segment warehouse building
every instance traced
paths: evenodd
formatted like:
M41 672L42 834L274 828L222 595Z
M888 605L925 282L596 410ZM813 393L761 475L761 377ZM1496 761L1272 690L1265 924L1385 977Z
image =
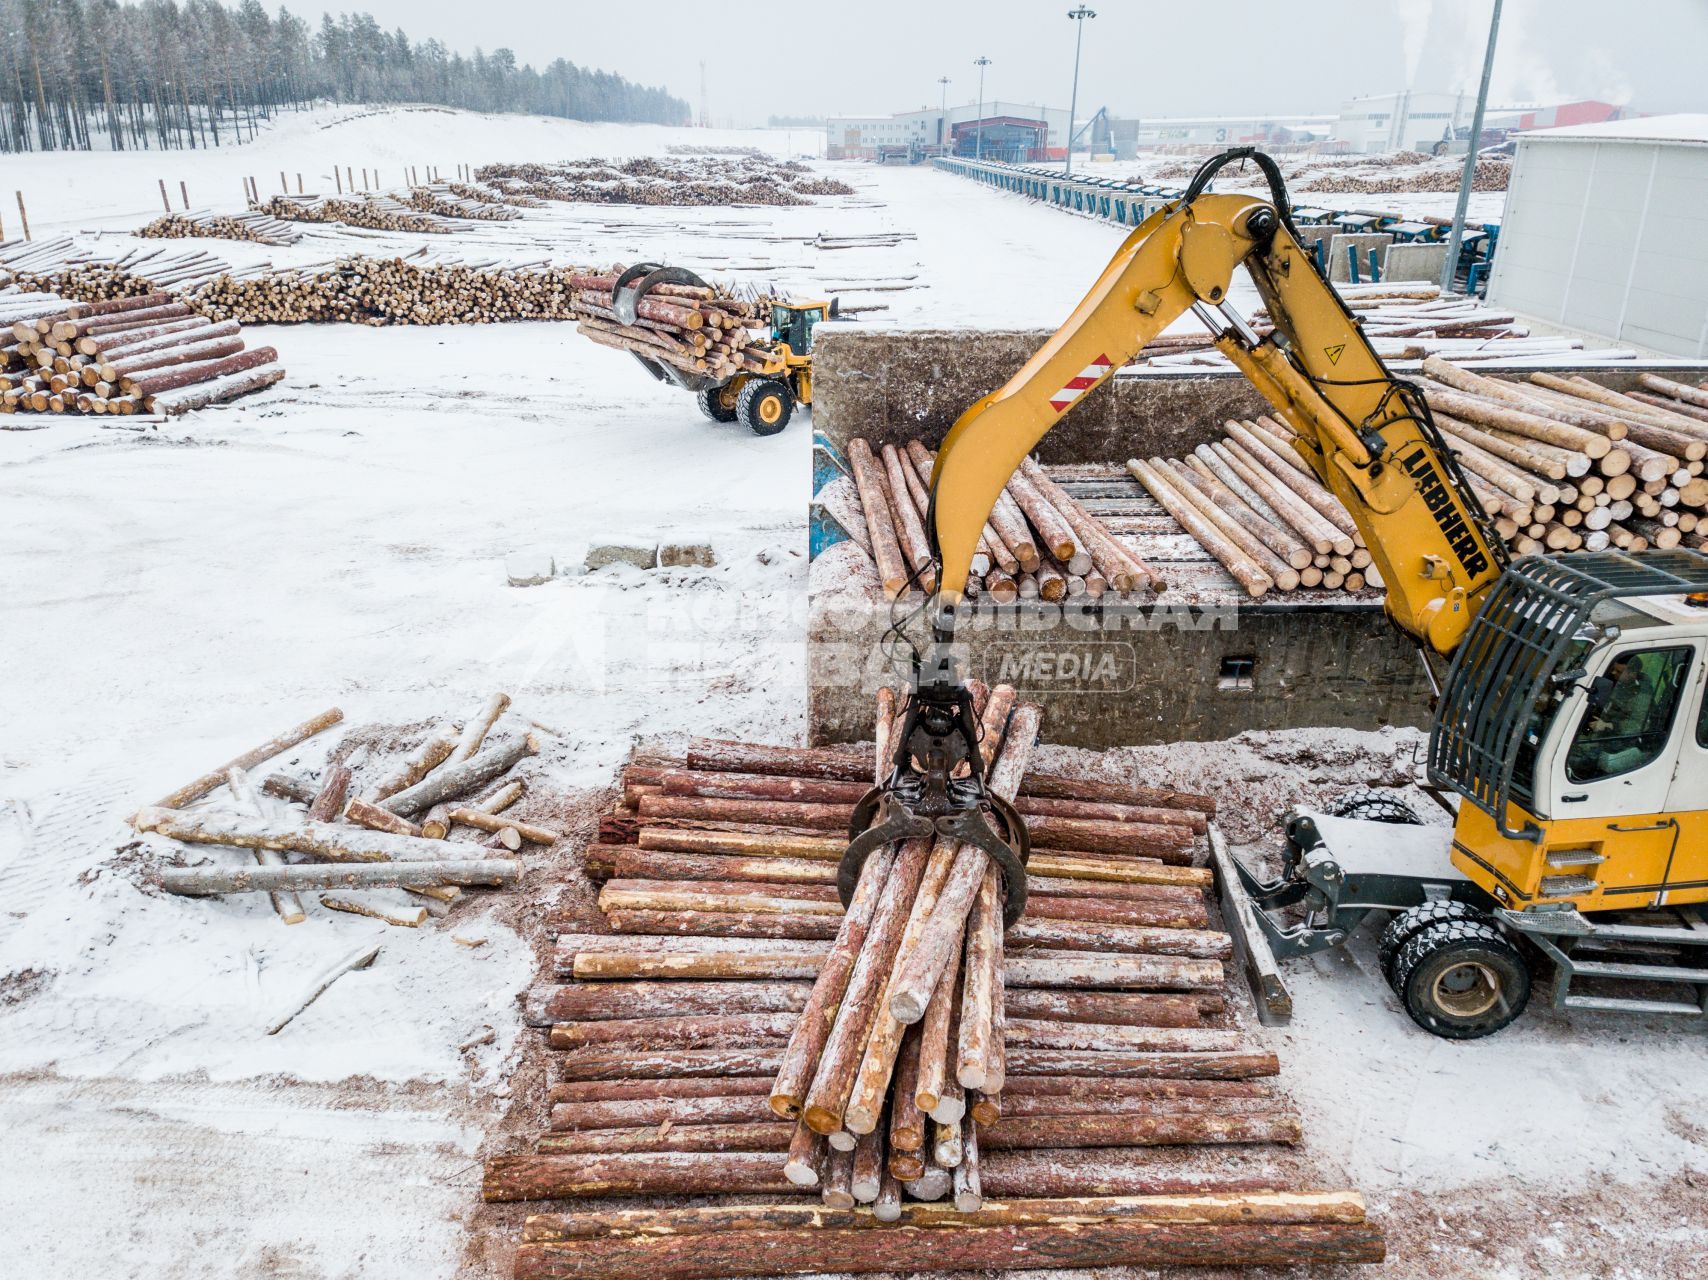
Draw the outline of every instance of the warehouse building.
M1651 117L1520 134L1488 297L1492 303L1562 327L1686 358L1708 358L1708 114Z
M990 99L982 104L968 104L939 109L926 108L884 116L831 117L827 122L826 158L877 160L897 151L919 150L929 154L975 154L982 120L985 158L1030 162L1063 157L1067 139L1068 111L1064 109Z

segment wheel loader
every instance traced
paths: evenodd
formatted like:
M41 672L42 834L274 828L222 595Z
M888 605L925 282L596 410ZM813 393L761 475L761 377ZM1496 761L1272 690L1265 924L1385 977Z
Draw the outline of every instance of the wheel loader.
M1414 1021L1437 1036L1462 1039L1492 1034L1523 1013L1538 978L1551 969L1558 1008L1694 1014L1708 1013L1708 621L1708 556L1683 550L1525 557L1510 563L1416 386L1390 373L1296 234L1280 169L1264 153L1243 147L1206 161L1182 196L1134 229L1070 318L1005 386L969 407L943 439L931 478L928 532L938 585L923 613L924 637L904 632L913 686L888 778L856 810L843 884L873 846L928 828L989 850L1013 895L1024 893L1025 821L990 793L982 775L971 702L953 647L975 547L993 503L1023 458L1073 405L1188 310L1210 328L1216 345L1297 432L1297 451L1352 515L1387 587L1386 612L1416 643L1438 691L1429 741L1427 777L1452 814L1452 825L1426 825L1392 798L1359 794L1333 811L1302 808L1285 816L1288 854L1280 877L1266 880L1234 861L1242 910L1280 958L1338 947L1366 916L1382 916L1381 968ZM1261 340L1227 300L1234 269L1245 268L1274 325ZM1211 178L1234 161L1255 163L1267 179L1270 198L1209 192Z
M769 337L746 348L754 365L722 380L651 359L635 350L630 353L654 377L692 392L702 412L714 422L743 422L756 436L776 435L786 427L797 404L812 405L812 332L819 321L840 316L839 301L767 298L759 305L768 309ZM707 283L692 271L646 262L623 271L613 287L613 306L623 324L634 323L638 303L658 284L679 284L705 288Z

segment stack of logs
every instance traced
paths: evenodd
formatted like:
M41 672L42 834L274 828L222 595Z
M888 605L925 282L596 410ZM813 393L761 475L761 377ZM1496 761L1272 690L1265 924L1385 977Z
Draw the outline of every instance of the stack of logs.
M792 1273L1198 1263L1228 1265L1379 1261L1383 1239L1354 1192L1290 1193L1268 1158L1299 1139L1298 1115L1267 1082L1279 1065L1240 1032L1222 963L1230 942L1208 926L1208 872L1190 865L1214 804L1202 796L1041 772L1031 768L1038 713L999 687L981 705L995 790L1015 797L1034 835L1025 916L1004 932L1000 886L983 853L920 840L874 852L844 913L833 889L851 803L880 773L875 745L805 750L696 739L681 760L654 759L625 770L622 803L586 855L612 935L564 933L557 942L558 985L534 994L527 1013L560 1054L548 1131L532 1153L491 1159L484 1194L498 1203L618 1195L743 1196L737 1203L532 1216L526 1225L516 1276L670 1280ZM880 699L880 735L894 733L894 701ZM814 1206L753 1196L814 1195Z
M386 197L365 196L335 197L275 195L264 203L252 206L255 211L273 218L294 222L340 223L349 226L386 231L442 234L457 230L454 223L433 213L420 213L401 203Z
M196 294L194 304L207 315L253 323L346 322L379 326L397 324L462 324L576 318L571 299L573 270L542 267L478 267L453 263L417 264L398 259L352 257L322 269L283 271L248 280L218 279Z
M70 303L52 294L15 293L0 297L0 323L6 324L0 348L0 412L181 413L259 390L283 378L273 347L246 350L237 322L214 323L164 292L91 303Z
M169 866L159 870L157 882L166 892L192 896L266 891L284 924L299 923L305 916L299 892L324 889L320 902L325 907L411 927L449 913L466 885L510 885L520 876L520 864L507 856L530 844L548 847L561 837L556 832L516 817L512 810L527 788L510 770L538 748L534 735L520 726L500 723L511 699L500 692L460 723L448 720L434 725L407 753L383 760L350 748L333 750L313 780L301 772L274 772L256 784L250 772L342 721L342 712L330 709L178 789L131 818L135 830L191 845L214 845L253 851L255 865ZM411 895L399 905L373 899L372 891L390 889ZM304 861L286 863L286 853Z
M969 588L1002 604L1019 599L1059 600L1076 596L1160 592L1167 586L1163 577L1136 556L1030 458L1026 458L999 498L981 535ZM917 438L900 447L886 443L877 454L864 438L852 439L847 457L859 498L865 543L873 559L887 599L913 591L933 592L937 585L926 534L927 489L935 456Z
M1167 513L1227 570L1251 598L1260 598L1272 589L1288 591L1300 588L1355 591L1382 585L1367 548L1349 513L1312 472L1288 442L1293 433L1265 415L1254 421L1224 423L1226 434L1219 442L1200 445L1187 460L1129 459L1128 470Z
M440 217L493 221L515 220L521 216L518 210L501 202L497 196L483 192L478 196L462 194L473 189L450 183L437 183L410 188L403 202L415 210Z
M166 214L142 227L134 234L143 238L215 238L246 241L279 246L295 244L301 239L302 231L289 223L255 211L231 215L200 213Z
M580 323L577 331L598 344L632 352L686 370L722 380L743 369L762 372L766 366L765 353L754 345L762 340L765 320L756 314L756 306L721 289L681 284L655 285L637 305L634 323L624 324L614 309L613 291L623 268L618 264L607 273L577 272L568 277L574 292L571 306Z
M779 162L765 157L722 157L704 156L673 158L642 156L619 161L594 158L550 164L492 164L475 171L478 182L501 192L508 201L519 195L540 200L670 206L761 205L799 205L809 203L803 195L850 195L854 189L833 179L813 177L810 168L796 161Z
M1339 283L1335 287L1343 302L1358 317L1364 335L1384 360L1421 360L1433 354L1465 362L1552 358L1584 359L1631 356L1630 350L1584 352L1582 340L1563 334L1533 335L1515 314L1494 309L1477 299L1456 295L1443 296L1438 285L1406 281L1363 284ZM1162 334L1151 341L1135 363L1161 368L1189 366L1232 368L1207 331ZM1254 331L1262 337L1273 330L1266 311L1260 309L1248 317Z

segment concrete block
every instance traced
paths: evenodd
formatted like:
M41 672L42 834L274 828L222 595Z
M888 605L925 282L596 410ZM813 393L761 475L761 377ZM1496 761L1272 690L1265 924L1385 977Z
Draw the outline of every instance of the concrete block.
M539 551L522 551L506 556L505 567L508 584L513 587L523 587L543 584L555 577L556 567L554 558L550 553Z
M1439 282L1447 256L1448 245L1444 243L1397 243L1388 249L1383 266L1383 281L1398 281Z
M660 567L692 567L711 568L717 563L715 551L709 543L668 541L660 545L658 552L658 563Z
M655 541L608 541L591 543L586 555L585 566L589 572L613 565L626 564L642 569L651 569L658 564L659 547Z
M1328 261L1331 281L1342 282L1350 280L1347 252L1348 247L1356 247L1358 255L1360 280L1369 282L1368 262L1370 249L1376 249L1380 265L1395 240L1391 233L1364 233L1346 234L1334 234L1329 242Z

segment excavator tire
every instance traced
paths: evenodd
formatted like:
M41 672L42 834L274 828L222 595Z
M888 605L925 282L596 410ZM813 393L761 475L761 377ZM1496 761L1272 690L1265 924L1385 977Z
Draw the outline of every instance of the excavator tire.
M780 432L788 425L794 406L794 398L786 384L772 379L752 378L741 388L737 404L737 416L758 436L770 436Z
M1531 994L1531 974L1523 954L1494 926L1470 921L1451 921L1431 926L1411 938L1399 952L1394 965L1394 985L1413 1022L1436 1036L1456 1040L1480 1038L1501 1030L1523 1013Z
M1392 986L1394 982L1394 961L1401 949L1417 934L1434 925L1456 921L1473 921L1487 923L1488 918L1474 907L1458 901L1443 900L1424 903L1395 914L1381 932L1378 943L1377 958L1383 977Z
M701 411L710 420L720 423L731 423L737 419L737 401L740 388L732 388L727 383L721 386L706 388L696 393L696 400Z
M1367 788L1360 788L1345 792L1324 810L1332 816L1402 825L1422 825L1421 820L1409 804L1391 792Z

